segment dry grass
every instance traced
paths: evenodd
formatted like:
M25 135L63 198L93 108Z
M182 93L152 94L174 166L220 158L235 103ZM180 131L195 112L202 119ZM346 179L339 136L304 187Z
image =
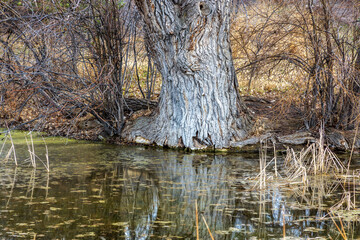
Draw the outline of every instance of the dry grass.
M241 91L248 94L277 97L286 103L281 106L284 110L293 104L303 111L306 128L319 127L322 120L327 124L341 128L353 127L360 112L348 106L356 106L359 100L356 86L354 89L354 82L358 82L357 76L359 59L356 55L360 45L360 28L355 22L360 16L358 1L318 1L309 5L306 1L263 1L259 0L254 3L249 3L243 11L234 16L231 34L234 61L238 76Z
M279 187L283 186L291 189L289 193L292 199L297 199L299 206L303 206L309 209L318 209L319 213L323 213L323 217L317 217L317 221L333 221L337 232L342 239L349 239L351 235L351 231L354 231L353 223L358 222L359 218L358 216L359 212L357 205L359 172L355 171L349 171L350 163L347 168L340 159L329 148L325 146L323 130L320 128L320 138L314 143L297 153L292 149L288 149L284 161L280 167L282 176L279 174L275 176L276 171L272 168L280 164L275 164L276 156L271 159L266 152L267 146L266 141L261 147L259 160L260 172L255 179L254 188L258 188L260 196L259 200L260 210L265 199L260 197L274 185ZM286 239L285 205L284 203L282 212L283 238ZM329 206L327 201L333 197L340 195L340 199L331 206ZM324 212L324 206L328 206L326 211Z
M324 130L320 129L320 138L305 149L302 149L298 154L292 149L287 149L287 153L285 158L285 162L284 166L286 170L286 176L289 181L293 181L296 179L301 179L302 183L306 183L308 176L314 176L324 174L340 174L345 172L346 168L339 158L324 144L324 136L323 131Z
M320 129L320 138L315 142L311 144L306 148L298 152L291 148L287 149L283 165L281 167L284 177L282 177L278 171L278 166L275 145L273 146L274 156L269 162L268 157L267 148L268 150L267 141L260 145L259 164L259 174L254 178L257 180L254 187L258 187L262 189L266 188L266 183L274 179L280 179L286 182L291 182L292 184L301 183L307 186L310 176L331 175L337 176L346 172L348 168L344 165L340 159L331 151L329 147L325 146L323 129Z
M267 160L268 156L267 149L268 149L267 140L265 142L260 145L259 154L259 174L255 177L256 183L253 188L257 188L264 189L266 188L268 182L274 179L274 175L273 175L271 170L268 169L272 164L277 162L276 160L276 156L269 161ZM277 171L277 166L275 163L275 168L276 176L280 176L279 175Z

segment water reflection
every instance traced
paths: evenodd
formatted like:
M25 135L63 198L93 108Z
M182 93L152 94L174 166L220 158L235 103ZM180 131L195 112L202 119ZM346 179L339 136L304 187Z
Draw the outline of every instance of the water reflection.
M184 154L179 152L130 147L116 147L97 144L75 144L60 148L52 148L50 143L51 172L47 173L43 168L34 169L23 167L14 168L10 163L0 168L0 237L8 238L21 237L43 239L196 239L195 202L197 200L199 212L199 231L201 239L211 239L202 218L203 215L216 239L248 239L253 236L262 239L281 238L285 229L286 236L301 237L316 237L334 234L331 220L318 220L327 215L328 207L340 202L343 197L339 191L344 186L343 182L331 181L327 179L316 179L307 186L300 185L270 184L267 188L259 190L253 189L253 178L258 174L258 162L256 156L246 157L240 155ZM358 192L358 180L354 180L351 191ZM359 202L358 196L350 195L354 202ZM354 236L360 236L360 232L354 228Z
M231 169L228 162L223 156L205 155L186 155L170 153L161 156L163 160L157 160L141 165L135 162L130 163L130 167L125 167L120 163L114 163L114 175L110 178L124 180L120 193L127 197L121 198L121 207L130 211L121 215L125 217L118 220L122 222L129 222L125 229L126 239L141 239L158 238L194 237L195 229L195 199L197 199L199 211L206 218L209 225L215 229L225 229L231 221L231 213L225 211L235 204L234 194L231 188ZM200 227L200 237L208 239L208 233L203 223ZM113 189L112 193L117 191Z

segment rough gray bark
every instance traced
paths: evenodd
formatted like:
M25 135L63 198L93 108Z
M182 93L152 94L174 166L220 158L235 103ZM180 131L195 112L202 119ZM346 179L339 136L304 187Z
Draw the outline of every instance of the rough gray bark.
M225 148L230 147L231 143L244 138L250 126L250 118L246 108L240 98L236 88L237 82L232 60L229 38L229 21L232 4L230 0L210 0L206 1L192 0L175 1L167 0L136 0L136 5L142 14L145 24L146 40L147 48L162 76L162 88L158 108L151 117L143 117L125 128L124 135L128 140L174 147L185 147L193 149L210 148Z

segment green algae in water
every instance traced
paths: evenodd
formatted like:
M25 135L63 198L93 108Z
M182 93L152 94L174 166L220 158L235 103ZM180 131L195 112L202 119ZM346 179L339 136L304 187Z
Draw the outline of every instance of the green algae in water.
M330 218L323 219L327 214L327 209L342 199L342 192L333 188L337 187L327 179L325 184L315 181L306 188L299 186L290 187L279 184L274 184L263 190L255 190L249 178L254 179L258 173L258 156L243 157L239 154L191 154L138 147L122 147L96 143L69 141L47 138L46 141L49 149L51 170L48 174L41 166L35 170L25 165L15 168L13 164L1 165L0 172L0 234L3 238L56 239L195 239L195 198L198 203L199 213L205 217L210 228L216 239L282 239L283 222L285 218L287 239L324 238L330 234L335 240L336 230ZM344 224L357 222L358 210L351 213L339 209L336 213L344 217ZM209 239L208 232L200 217L200 238ZM20 133L16 145L26 155L26 145ZM36 146L39 155L43 154L41 137ZM360 231L355 227L353 237L360 237ZM359 192L358 185L354 192ZM356 194L356 202L360 202ZM22 153L19 149L19 159Z
M16 130L18 131L11 131L11 136L14 142L14 144L21 146L22 145L26 145L26 138L30 139L30 134L32 135L34 144L40 144L40 145L44 143L43 140L48 141L50 141L52 145L57 144L65 145L68 144L86 143L86 141L83 141L71 139L63 137L53 137L49 136L48 137L46 133L38 132L20 131ZM7 137L6 133L6 129L0 128L1 136L3 138Z

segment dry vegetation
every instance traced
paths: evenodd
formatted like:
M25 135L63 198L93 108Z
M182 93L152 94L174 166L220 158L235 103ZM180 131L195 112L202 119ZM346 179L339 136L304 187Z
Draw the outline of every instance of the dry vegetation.
M279 102L278 106L282 108L295 104L302 113L305 126L308 129L319 126L322 121L328 126L344 129L352 129L357 123L359 111L358 107L359 97L360 44L359 1L351 1L322 0L280 1L263 1L259 0L246 6L234 19L232 37L234 56L238 71L241 89L250 94L255 94L275 95L285 102ZM281 109L285 112L290 109Z
M26 127L41 130L49 131L53 134L69 135L81 138L91 138L101 133L108 136L118 135L123 127L125 118L125 111L132 111L124 100L127 96L149 99L154 96L156 88L155 81L158 77L152 62L145 53L143 44L141 40L141 27L137 25L139 17L131 3L127 4L117 1L106 1L102 2L90 0L76 2L22 1L1 1L0 6L0 55L1 63L0 68L1 90L1 118L7 120L10 128L22 128Z
M161 79L151 58L147 54L142 38L141 21L131 1L97 1L93 0L71 1L15 1L5 0L0 3L0 56L1 106L0 115L4 126L5 119L11 128L28 128L80 138L96 139L99 135L106 136L119 135L126 119L138 109L154 106L148 100L156 100L160 91ZM240 92L244 95L259 96L268 100L275 100L272 117L294 114L306 129L318 128L323 121L327 127L342 129L352 129L357 126L359 111L360 47L359 1L317 0L284 1L280 0L237 1L237 7L234 13L231 36L234 60L238 75ZM127 98L143 99L143 101L135 101Z
M294 151L294 149L288 148L284 157L277 162L276 149L268 146L267 140L261 144L259 162L259 174L253 179L251 191L255 190L259 191L260 195L259 203L264 203L267 201L273 201L273 197L270 193L274 188L282 189L296 201L293 203L283 205L283 215L285 212L285 205L291 209L317 209L318 212L315 218L317 222L328 222L332 221L337 230L329 230L329 238L332 231L338 234L337 239L354 239L354 231L357 227L359 219L358 197L359 179L359 171L350 169L351 157L347 159L348 167L324 144L324 130L321 126L320 131L320 138L312 144L298 152ZM284 229L283 236L285 239L285 226L287 225L284 218L282 224ZM265 204L262 212L260 216L265 215ZM265 217L259 220L265 222ZM267 152L270 148L270 154Z

